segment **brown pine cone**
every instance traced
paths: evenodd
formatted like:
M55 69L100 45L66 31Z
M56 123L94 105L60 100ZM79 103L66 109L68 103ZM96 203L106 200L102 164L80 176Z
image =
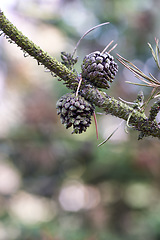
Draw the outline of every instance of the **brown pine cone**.
M73 132L71 133L81 133L87 129L91 123L91 117L93 114L94 110L94 106L83 98L84 97L78 96L76 97L74 93L68 93L60 98L57 102L56 106L58 116L60 113L60 117L62 124L64 124L67 129L73 126Z
M118 65L114 62L114 58L108 53L107 52L103 53L96 51L97 52L89 53L91 54L85 56L84 60L83 58L83 63L81 67L82 69L82 78L84 78L90 82L90 83L99 88L103 88L107 89L111 87L110 86L109 82L113 82L113 80L118 70Z

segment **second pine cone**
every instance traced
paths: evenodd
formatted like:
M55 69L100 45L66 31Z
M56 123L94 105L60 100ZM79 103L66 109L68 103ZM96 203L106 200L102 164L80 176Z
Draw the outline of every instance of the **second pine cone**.
M99 88L103 88L107 89L111 87L110 86L109 82L111 83L115 77L116 74L118 70L118 66L115 62L113 56L106 52L104 53L99 52L101 51L96 51L92 53L91 52L88 56L87 54L83 60L83 63L81 67L82 69L82 78L84 78L90 82L90 83Z

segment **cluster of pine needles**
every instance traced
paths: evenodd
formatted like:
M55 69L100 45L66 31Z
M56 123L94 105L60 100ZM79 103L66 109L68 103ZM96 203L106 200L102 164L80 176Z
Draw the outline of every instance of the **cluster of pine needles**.
M134 74L136 78L140 79L143 82L141 83L136 83L128 81L125 81L128 83L141 86L150 87L152 88L151 94L150 95L146 102L144 103L143 107L145 107L150 101L151 100L155 98L160 97L160 81L154 77L150 72L148 76L132 63L128 60L117 54L119 58L118 57L118 61L122 64ZM160 52L159 44L159 40L155 38L155 42L156 44L155 51L152 47L150 43L148 43L148 45L151 51L155 62L159 70L160 70L160 62L159 58Z

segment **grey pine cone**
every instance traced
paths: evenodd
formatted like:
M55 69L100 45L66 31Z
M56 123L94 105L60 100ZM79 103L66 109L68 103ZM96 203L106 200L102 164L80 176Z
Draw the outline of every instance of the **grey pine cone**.
M103 88L107 89L111 87L110 86L109 82L113 82L113 80L118 70L118 65L114 62L114 58L108 52L102 53L98 51L94 51L96 52L90 53L90 54L85 56L84 60L83 58L83 63L81 67L82 69L82 78L84 78L89 81L90 81L90 83L99 88Z
M60 117L62 124L64 124L67 129L73 126L73 132L71 133L79 133L79 134L86 131L87 127L91 124L91 117L93 114L94 110L94 106L83 98L84 97L78 96L76 97L74 93L68 93L60 98L57 102L56 106L58 116L60 113Z
M67 68L72 69L73 66L77 63L78 59L78 57L74 58L73 57L70 53L62 52L61 53L62 64L64 64Z

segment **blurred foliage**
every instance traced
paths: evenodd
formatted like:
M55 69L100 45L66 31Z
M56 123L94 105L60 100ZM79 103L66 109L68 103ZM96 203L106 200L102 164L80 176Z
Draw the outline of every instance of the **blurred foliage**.
M71 135L71 130L66 130L61 124L55 108L57 99L68 91L59 81L48 73L31 58L25 58L18 48L1 37L0 42L0 96L1 100L0 139L0 240L73 240L101 240L110 239L115 240L160 239L160 206L159 202L160 194L160 151L158 139L147 139L137 142L137 133L131 132L127 135L124 131L124 125L103 147L97 148L98 143L112 132L118 124L115 118L104 115L97 116L100 139L96 140L94 122L87 132L80 135ZM109 25L97 29L84 38L78 48L77 53L79 60L76 66L77 71L80 71L81 62L84 56L92 51L101 50L112 40L119 44L113 52L114 57L118 53L137 64L139 68L146 73L151 72L157 79L159 75L147 45L149 41L154 47L154 37L160 38L159 27L159 14L160 2L156 0L102 0L98 1L92 0L31 0L27 1L15 0L9 4L2 3L2 9L18 28L37 44L60 60L60 51L72 52L76 43L86 30L101 22L110 21ZM127 81L137 81L123 66L119 66L119 74L108 93L115 97L120 97L127 101L134 101L142 88L124 83ZM146 100L149 94L149 89L143 89Z

